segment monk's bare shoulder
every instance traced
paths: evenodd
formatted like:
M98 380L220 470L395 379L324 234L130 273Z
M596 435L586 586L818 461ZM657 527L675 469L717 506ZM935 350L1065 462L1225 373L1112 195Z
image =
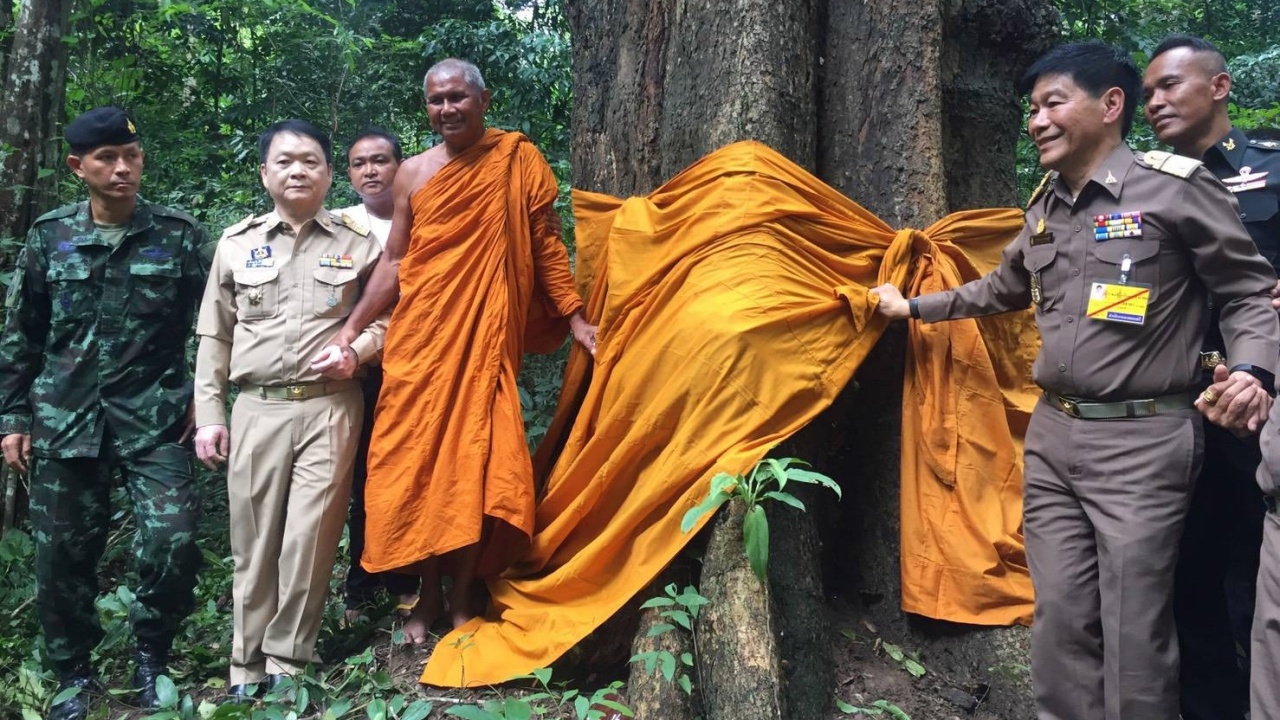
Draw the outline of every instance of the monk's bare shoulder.
M396 183L406 195L413 195L424 185L448 162L448 157L444 154L444 145L437 145L404 161L397 174Z

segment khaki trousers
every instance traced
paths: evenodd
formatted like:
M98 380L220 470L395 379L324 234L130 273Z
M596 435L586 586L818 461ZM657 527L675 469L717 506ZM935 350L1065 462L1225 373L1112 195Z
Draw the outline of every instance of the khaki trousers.
M268 399L241 394L234 403L231 416L228 485L233 560L234 636L229 680L233 685L258 682L268 673L294 674L320 660L314 649L348 507L354 454L362 420L363 400L358 384L352 383L350 389L328 396L296 401Z
M1027 556L1036 595L1031 658L1031 673L1039 720L1177 720L1179 715L1178 648L1172 613L1172 587L1180 540L1203 449L1202 420L1193 409L1143 418L1108 420L1074 420L1042 400L1032 415L1025 441L1024 522Z
M1269 511L1264 518L1264 532L1257 586L1256 602L1251 641L1251 686L1250 690L1251 720L1280 720L1280 515Z

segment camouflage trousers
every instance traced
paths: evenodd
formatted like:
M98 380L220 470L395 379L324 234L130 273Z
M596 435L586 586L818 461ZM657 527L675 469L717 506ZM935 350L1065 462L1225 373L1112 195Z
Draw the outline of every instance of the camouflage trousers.
M126 457L108 455L101 458L35 458L31 469L30 514L36 550L37 611L45 637L49 659L57 671L63 674L88 661L91 651L104 637L94 602L98 592L97 567L106 545L111 515L110 493L113 470L120 469L132 507L137 529L134 551L139 581L129 619L139 643L167 650L181 622L194 608L194 585L202 557L195 541L199 504L194 482L190 454L178 444L166 444Z

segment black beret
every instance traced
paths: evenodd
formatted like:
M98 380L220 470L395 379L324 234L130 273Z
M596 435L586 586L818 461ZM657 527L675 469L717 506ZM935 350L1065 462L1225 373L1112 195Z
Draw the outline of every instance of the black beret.
M125 145L138 140L137 129L126 113L117 107L109 106L94 109L83 113L66 126L63 136L73 151L83 153L103 145Z

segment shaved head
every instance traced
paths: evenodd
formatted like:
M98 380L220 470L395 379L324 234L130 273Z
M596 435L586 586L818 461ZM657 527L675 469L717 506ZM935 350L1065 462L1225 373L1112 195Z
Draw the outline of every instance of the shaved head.
M1198 66L1209 77L1222 73L1228 72L1225 57L1213 43L1195 36L1183 34L1168 36L1154 51L1151 57L1153 62L1162 55L1173 50L1184 48L1191 52Z
M460 75L469 86L477 92L483 92L486 88L482 74L477 66L466 60L455 58L449 58L438 62L430 67L424 77L424 94L425 96L427 83L431 78L455 75Z

